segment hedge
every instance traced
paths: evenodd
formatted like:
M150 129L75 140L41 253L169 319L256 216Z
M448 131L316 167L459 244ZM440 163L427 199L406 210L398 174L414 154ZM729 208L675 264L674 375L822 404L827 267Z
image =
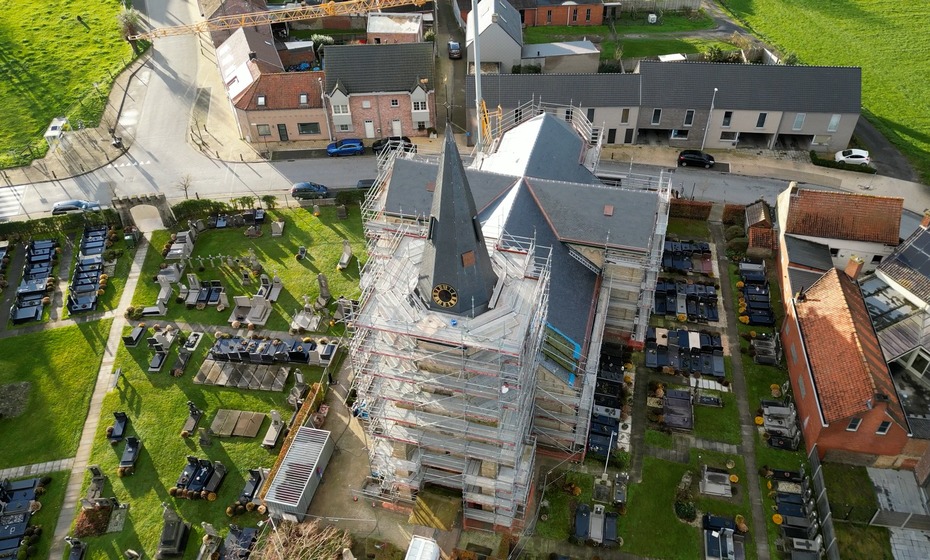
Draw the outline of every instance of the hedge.
M87 225L120 224L119 214L112 209L105 209L98 212L91 212L80 214L68 214L24 221L15 221L0 223L0 239L9 240L14 242L32 237L45 238L58 236L65 232L72 231L81 231Z
M693 201L679 198L677 199L672 199L670 205L669 216L675 218L679 218L703 220L708 220L713 203L702 201Z
M179 224L186 224L187 220L205 219L212 215L220 213L232 212L232 208L228 203L207 199L188 199L172 206L172 211Z
M743 226L745 223L745 215L746 205L726 204L724 208L723 216L722 220L725 225L731 226L736 225Z
M867 165L856 165L843 162L838 162L827 159L822 159L814 150L809 151L812 164L819 166L867 174L873 174L878 173L876 169Z

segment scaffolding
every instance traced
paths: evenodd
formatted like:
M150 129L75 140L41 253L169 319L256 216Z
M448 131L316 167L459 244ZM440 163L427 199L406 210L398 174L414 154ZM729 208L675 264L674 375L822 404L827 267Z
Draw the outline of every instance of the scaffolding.
M462 491L464 519L512 529L520 529L531 490L536 444L531 432L536 386L536 376L548 307L549 249L536 246L534 240L506 235L491 243L491 259L499 279L488 311L476 316L456 316L429 310L416 293L418 269L426 242L422 228L408 221L365 223L370 257L362 270L362 295L351 317L351 363L353 371L354 413L363 423L368 437L371 477L378 482L381 496L409 500L428 483Z

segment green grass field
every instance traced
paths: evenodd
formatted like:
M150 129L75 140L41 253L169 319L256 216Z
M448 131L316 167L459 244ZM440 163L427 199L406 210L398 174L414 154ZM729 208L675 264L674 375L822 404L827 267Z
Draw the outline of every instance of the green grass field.
M27 381L31 384L26 412L14 418L0 418L0 468L4 468L37 463L70 457L76 453L94 385L97 378L104 347L112 321L108 319L0 340L0 384L6 384Z
M863 70L863 105L872 122L906 154L922 175L925 182L930 180L930 91L924 84L926 76L930 75L930 35L926 31L930 26L930 2L899 3L893 0L849 0L842 2L824 2L820 0L722 0L723 4L737 17L743 20L757 33L786 53L796 53L803 63L815 65L838 65L861 66Z
M279 449L267 450L259 445L270 421L266 418L256 438L214 438L211 446L202 449L196 436L184 440L179 434L187 416L187 401L191 400L206 413L199 426L208 428L219 408L264 412L276 409L288 420L291 413L285 401L286 392L251 391L193 384L192 378L213 342L212 333L208 333L192 356L184 377L175 378L167 374L167 367L160 373L146 373L150 352L144 345L129 349L121 345L116 357L116 366L122 368L124 378L104 399L100 423L91 454L91 464L99 464L109 479L103 494L132 504L126 526L122 532L87 539L90 547L87 559L114 558L127 548L154 552L162 525L160 504L165 501L175 507L184 519L192 523L192 534L184 558L195 558L202 535L201 521L211 522L222 533L230 522L254 526L259 515L247 513L233 520L226 516L225 508L237 498L244 485L244 475L248 469L272 466ZM168 495L183 467L187 455L222 461L229 471L215 502L176 499ZM143 443L135 474L121 478L115 473L124 445L111 446L104 435L115 411L126 411L130 418L129 435L137 435ZM301 369L309 381L322 377L322 369L307 366ZM168 355L168 364L173 363L177 345Z
M317 274L323 272L327 277L333 298L343 295L353 298L358 296L359 264L358 257L365 260L365 248L358 206L348 206L349 220L338 220L332 207L321 208L321 217L314 217L310 209L302 208L269 211L263 237L256 239L245 239L242 228L205 230L197 239L192 260L195 270L200 264L199 256L222 255L246 258L251 247L269 278L278 273L284 287L265 328L269 330L287 331L293 314L303 307L302 295L310 295L312 302L319 294ZM154 234L132 302L134 306L153 306L159 291L159 285L151 280L163 261L160 251L169 238L169 232L161 231ZM187 270L197 273L201 280L221 280L231 304L236 295L253 295L258 289L258 279L254 279L251 285L243 287L240 273L216 259L213 266L204 260L205 271ZM213 306L202 310L190 309L172 300L168 306L168 315L164 319L226 326L232 309L219 312ZM335 270L342 251L342 239L350 240L355 256L348 268L342 271ZM286 221L284 237L271 238L269 222L280 217ZM294 257L300 245L308 247L308 258L299 261Z
M835 522L834 526L841 558L867 558L871 560L893 560L894 556L891 547L889 530L883 527L854 525L850 523Z
M120 36L117 17L122 5L119 0L21 0L15 3L5 3L0 12L0 104L3 108L3 124L0 128L0 168L23 162L10 150L21 150L32 144L38 153L44 153L42 134L54 116L68 115L75 126L80 118L87 124L96 124L113 78L132 58L132 48ZM103 94L98 94L94 87L95 81Z

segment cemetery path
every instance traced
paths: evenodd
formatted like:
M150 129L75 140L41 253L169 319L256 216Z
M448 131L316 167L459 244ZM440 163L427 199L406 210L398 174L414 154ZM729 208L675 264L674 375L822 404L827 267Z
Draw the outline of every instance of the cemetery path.
M728 341L730 346L729 353L733 370L733 391L737 399L742 440L740 447L745 464L747 478L746 482L752 507L752 533L759 560L770 560L766 524L767 516L763 510L759 479L754 448L756 428L748 399L748 390L742 366L739 336L729 336ZM724 251L717 250L717 255L720 274L720 292L725 296L721 298L727 323L727 333L738 333L736 314L733 308L732 293L728 271L729 262ZM716 203L712 212L709 223L713 241L718 248L726 247L722 217L721 204Z
M12 479L42 475L54 472L70 470L74 462L74 458L68 458L52 461L4 469L0 471L0 480L5 479Z
M66 491L64 503L55 530L49 558L62 558L64 550L64 539L68 534L78 506L80 502L80 494L94 439L99 424L101 407L104 396L113 386L112 378L114 361L124 328L127 322L120 312L109 312L113 317L113 321L104 351L100 368L82 433L77 453L73 460L72 468ZM137 245L135 254L117 310L123 310L130 305L141 271L149 244L147 236ZM51 328L51 324L44 326Z
M59 260L56 289L52 295L52 301L50 307L50 322L56 322L62 317L64 306L64 296L68 289L70 284L70 280L69 275L71 271L71 266L74 256L74 249L76 234L72 233L64 238L64 242L61 246L61 252Z

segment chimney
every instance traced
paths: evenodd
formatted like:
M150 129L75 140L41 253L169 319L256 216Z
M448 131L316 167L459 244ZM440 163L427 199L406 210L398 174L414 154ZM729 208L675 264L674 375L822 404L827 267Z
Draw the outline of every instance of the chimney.
M927 229L930 225L930 209L925 209L921 224L920 224L922 228Z
M845 269L845 273L854 280L857 280L862 270L864 262L863 259L857 256L851 256L847 265Z
M248 57L249 55L249 60L256 60L257 58L257 53L254 51L250 51Z
M796 294L794 299L798 302L805 302L806 300L806 295L804 286L801 286L799 290Z

